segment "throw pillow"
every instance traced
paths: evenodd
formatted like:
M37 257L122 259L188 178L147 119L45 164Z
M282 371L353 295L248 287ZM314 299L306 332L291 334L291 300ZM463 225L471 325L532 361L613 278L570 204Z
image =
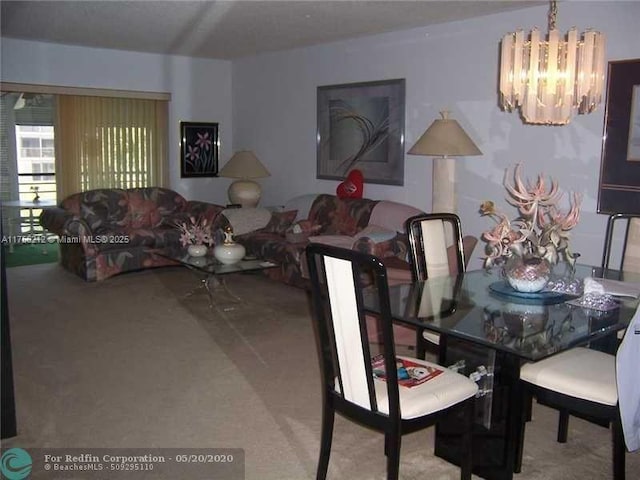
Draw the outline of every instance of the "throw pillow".
M285 235L286 231L292 224L297 214L297 210L290 210L292 211L278 212L272 212L271 218L269 222L262 230L263 232L268 233L274 233L283 236Z
M266 226L269 222L271 217L271 213L269 210L262 208L232 208L223 210L222 213L228 220L233 230L233 235L240 235L260 229Z
M285 235L287 240L288 241L293 243L304 242L308 240L308 238L316 233L321 229L321 225L315 225L309 220L300 220L288 228Z

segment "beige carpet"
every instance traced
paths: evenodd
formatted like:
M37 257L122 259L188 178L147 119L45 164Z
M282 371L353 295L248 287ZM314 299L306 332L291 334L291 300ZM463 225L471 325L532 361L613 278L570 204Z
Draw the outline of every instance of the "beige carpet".
M229 290L244 301L238 304L222 287L215 291L216 309L210 309L202 291L185 298L199 280L185 268L168 268L122 275L103 282L88 284L53 264L10 268L8 278L16 389L19 436L4 442L2 446L41 447L232 447L245 449L247 480L300 480L314 478L319 444L320 406L319 374L313 333L305 291L273 282L259 275L234 275L227 278ZM604 429L572 418L569 444L555 444L555 413L541 406L535 406L533 422L528 425L523 472L514 478L526 480L587 479L610 479L610 433ZM328 478L379 479L386 478L382 436L338 417ZM459 469L433 456L433 429L403 437L401 479L457 479ZM628 477L640 470L640 454L627 454Z

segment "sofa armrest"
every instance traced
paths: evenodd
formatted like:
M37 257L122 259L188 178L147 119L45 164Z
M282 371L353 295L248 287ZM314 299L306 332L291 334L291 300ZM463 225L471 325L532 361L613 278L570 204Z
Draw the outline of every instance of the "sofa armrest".
M63 232L64 234L76 237L92 237L95 233L90 226L87 221L83 219L78 217L73 216L65 221Z
M406 260L408 251L408 242L406 234L401 233L397 233L396 236L390 239L382 241L378 241L366 236L357 238L353 244L351 249L361 252L376 256L380 258L392 257L396 257L402 260Z
M73 218L73 214L67 210L59 207L54 207L43 209L39 217L39 222L42 227L48 231L57 235L64 235L66 223Z

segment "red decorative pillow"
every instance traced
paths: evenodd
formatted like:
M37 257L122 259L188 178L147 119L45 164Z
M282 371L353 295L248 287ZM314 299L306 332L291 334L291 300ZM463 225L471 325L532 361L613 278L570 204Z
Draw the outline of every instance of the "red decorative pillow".
M273 233L284 236L287 230L292 224L295 219L297 214L297 210L289 210L291 211L279 212L272 212L272 216L269 222L262 230L263 232L268 233Z
M347 198L363 198L363 188L364 178L362 172L356 169L350 172L344 182L340 183L337 188L336 193L340 199Z

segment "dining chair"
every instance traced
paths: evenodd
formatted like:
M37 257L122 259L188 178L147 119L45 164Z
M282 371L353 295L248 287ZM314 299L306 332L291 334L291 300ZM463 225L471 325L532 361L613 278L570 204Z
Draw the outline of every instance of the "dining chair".
M540 404L556 409L560 412L557 441L564 444L567 439L569 414L611 429L613 440L613 480L625 480L625 447L630 451L640 449L640 389L637 380L637 366L640 362L640 311L637 310L615 355L583 347L577 347L540 361L522 365L520 372L520 385L522 389L522 415L519 424L519 450L516 457L515 473L521 472L526 420L526 409L534 396Z
M462 445L461 479L470 479L472 463L471 438L474 410L474 397L478 389L477 385L469 378L431 362L396 355L390 309L389 291L385 265L376 257L349 249L311 243L305 250L311 285L312 313L316 328L322 379L323 401L321 442L316 479L326 479L331 449L335 412L384 434L384 451L387 458L387 479L398 479L402 435L432 426L447 414L459 415L462 425L460 433ZM365 313L364 298L375 301L379 308L382 343L378 345L369 345ZM411 386L398 385L408 375L415 384ZM398 362L406 365L399 369Z
M406 220L406 226L409 242L409 255L413 280L420 281L439 276L458 275L465 271L467 262L460 218L454 213L432 213L416 215ZM419 328L416 332L416 356L424 359L430 344L438 345L440 341L439 335ZM478 240L473 237L474 241L472 246L467 243L467 249L473 250Z
M610 263L613 246L614 235L617 223L626 223L624 233L620 258L620 265L618 270L622 272L627 271L640 273L640 214L625 214L619 213L610 215L608 218L602 257L602 267L604 271L610 268Z

